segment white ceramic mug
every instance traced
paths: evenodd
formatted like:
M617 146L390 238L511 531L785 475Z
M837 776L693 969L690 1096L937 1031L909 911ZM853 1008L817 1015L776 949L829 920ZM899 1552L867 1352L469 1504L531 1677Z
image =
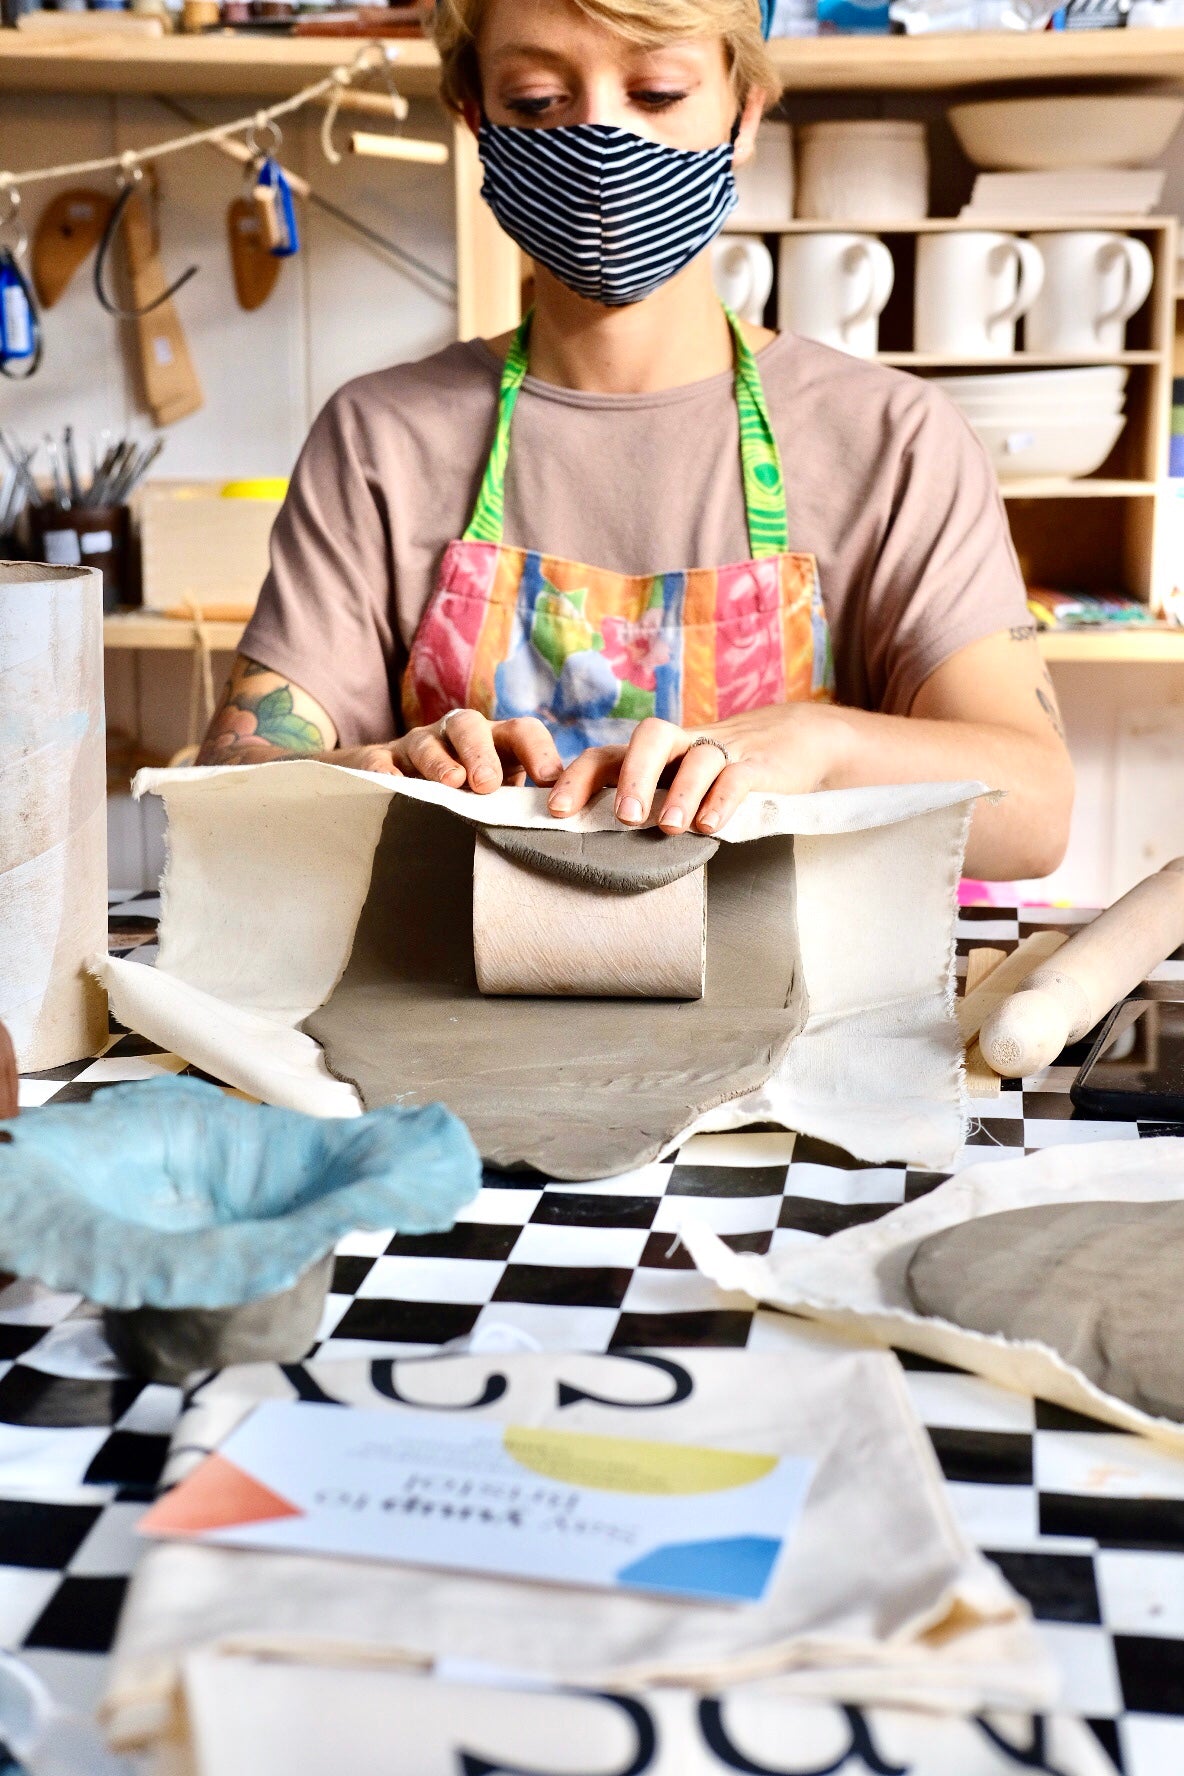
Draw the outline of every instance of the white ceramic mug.
M794 214L794 160L791 125L778 121L766 121L760 126L752 158L736 171L738 202L731 219L735 225L756 231L766 227L776 227L792 219Z
M722 301L742 319L756 325L761 325L774 280L774 264L772 256L764 242L756 237L732 236L718 239L712 249L713 275L716 290Z
M911 222L928 215L929 166L924 123L889 120L824 121L799 128L797 214L804 219L865 223Z
M1003 357L1015 352L1015 320L1027 312L1040 294L1044 273L1042 254L1031 242L1004 233L959 229L917 237L914 349L920 353L958 357Z
M1097 231L1034 234L1032 241L1040 250L1046 267L1043 287L1027 318L1025 330L1026 350L1059 355L1085 355L1123 351L1127 320L1144 304L1150 292L1154 271L1152 253L1142 241L1121 234Z
M879 320L894 284L894 263L889 249L876 237L853 234L787 234L781 244L779 275L779 327L862 357L873 357L877 350Z

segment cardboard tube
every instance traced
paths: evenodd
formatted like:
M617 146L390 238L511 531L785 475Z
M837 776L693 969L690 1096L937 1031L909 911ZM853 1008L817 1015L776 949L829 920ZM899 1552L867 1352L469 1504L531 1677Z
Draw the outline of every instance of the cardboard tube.
M1184 861L1181 857L1141 883L1069 940L1054 959L1037 968L983 1023L979 1044L989 1064L1005 1077L1024 1078L1051 1064L1067 1045L1081 1039L1113 1007L1143 981L1148 973L1184 942Z
M18 1064L23 1072L46 1069L99 1053L107 1041L106 998L86 969L106 948L106 791L102 632L102 578L97 569L0 562L0 713L5 743L0 749L0 1013L11 1034Z
M474 851L473 900L473 945L478 987L491 996L646 998L696 1000L703 997L705 975L706 876L703 867L664 885L633 894L589 887L529 868L504 855L477 835Z

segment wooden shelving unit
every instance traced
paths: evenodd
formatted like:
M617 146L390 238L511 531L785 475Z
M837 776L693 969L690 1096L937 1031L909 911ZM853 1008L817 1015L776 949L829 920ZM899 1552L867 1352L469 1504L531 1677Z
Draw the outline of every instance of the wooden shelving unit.
M1002 484L1017 547L1032 582L1121 586L1147 597L1154 559L1157 484L1165 471L1176 295L1175 223L1157 218L1023 220L1015 232L1104 225L1142 235L1156 254L1156 282L1149 305L1132 325L1128 349L1104 360L1018 355L1011 360L939 359L913 352L901 325L912 299L910 234L1005 223L931 217L905 230L865 229L888 239L907 261L884 322L882 362L915 373L1049 368L1102 361L1130 367L1129 424L1111 460L1086 481L1030 480ZM770 48L788 94L979 94L1001 89L1037 91L1082 84L1184 90L1184 29L1045 33L950 34L910 38L833 37L776 41ZM85 29L58 34L0 30L0 92L124 94L260 98L286 96L352 56L357 40L222 34L152 38L94 28L92 13ZM454 140L460 335L500 333L519 317L521 259L479 200L480 170L471 136L458 127ZM1045 636L1046 658L1058 660L1184 660L1184 639L1153 632ZM108 646L183 649L192 644L192 626L134 612L107 620ZM409 38L397 42L396 80L406 93L423 97L438 92L439 63L431 44ZM206 624L206 638L217 648L234 648L240 632L236 624ZM788 233L840 224L790 223L768 234ZM842 223L844 231L861 231L859 222Z
M1135 82L1160 87L1184 87L1184 28L1100 32L955 34L918 37L827 37L775 41L770 48L787 90L806 92L974 91L1002 84L1039 85L1067 81ZM333 69L350 53L349 40L222 34L145 38L88 30L72 35L14 31L0 32L0 87L8 90L281 96ZM399 40L399 81L408 93L432 93L438 85L438 61L430 43Z
M880 323L878 362L922 376L943 372L1007 373L1110 364L1127 368L1126 426L1108 460L1091 477L1000 479L1016 547L1029 585L1127 592L1148 603L1153 591L1158 487L1167 470L1167 446L1175 334L1176 224L1174 217L1063 217L1005 219L928 217L909 224L795 221L769 227L728 225L729 234L763 237L776 260L783 237L840 231L875 236L889 246L895 266L895 285ZM986 228L1021 235L1079 230L1085 226L1129 234L1146 242L1154 260L1154 281L1148 301L1128 325L1125 350L1094 356L1029 355L1023 348L1022 322L1015 352L1008 356L941 356L912 350L916 246L918 236ZM1048 658L1166 658L1165 653L1130 653L1130 636L1116 638L1127 651L1110 657L1098 651L1098 636L1087 654L1049 652ZM779 287L775 286L767 318L776 325Z

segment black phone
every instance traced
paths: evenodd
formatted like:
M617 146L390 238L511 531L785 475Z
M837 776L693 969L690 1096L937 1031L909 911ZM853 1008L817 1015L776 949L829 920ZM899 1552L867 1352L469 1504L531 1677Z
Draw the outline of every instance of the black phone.
M1076 1108L1094 1117L1184 1124L1184 1002L1133 997L1120 1003L1107 1017L1087 1058L1069 1093Z

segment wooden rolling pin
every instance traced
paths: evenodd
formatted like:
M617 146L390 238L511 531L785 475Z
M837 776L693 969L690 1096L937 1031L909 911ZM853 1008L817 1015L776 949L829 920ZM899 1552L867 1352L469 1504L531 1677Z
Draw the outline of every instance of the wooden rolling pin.
M1184 942L1184 858L1177 859L1135 887L1063 946L1053 959L1039 966L984 1022L978 1041L988 1064L1004 1077L1024 1078L1051 1064L1068 1044L1080 1040L1113 1007L1144 980L1146 975Z
M4 1024L0 1022L0 1120L15 1117L18 1109L18 1073L13 1045Z

